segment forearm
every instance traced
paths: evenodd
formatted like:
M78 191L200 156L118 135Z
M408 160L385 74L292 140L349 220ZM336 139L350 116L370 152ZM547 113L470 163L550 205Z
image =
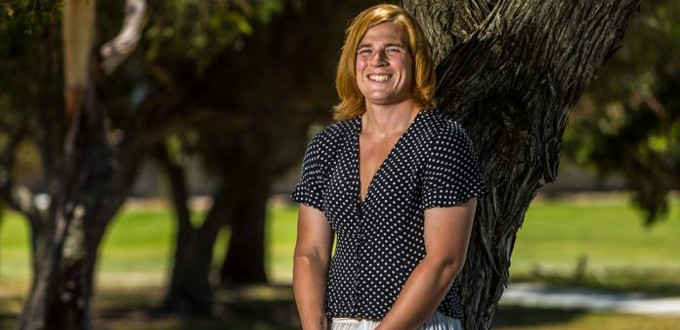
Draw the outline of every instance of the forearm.
M325 297L326 293L326 286L327 264L317 258L306 256L300 256L296 255L294 259L293 280L293 285L295 300L303 329L316 330L327 330L326 305Z
M426 257L413 271L407 280L398 298L389 312L383 320L377 329L407 329L411 330L416 328L428 319L435 311L444 298L452 283L454 277L457 275L461 268L460 264L453 262L445 262L437 260L431 260Z

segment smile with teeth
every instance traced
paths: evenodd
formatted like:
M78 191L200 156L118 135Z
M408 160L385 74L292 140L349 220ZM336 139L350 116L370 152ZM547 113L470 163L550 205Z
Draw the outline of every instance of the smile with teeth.
M383 82L391 78L392 76L393 75L383 74L384 75L370 74L372 75L368 75L368 79L372 81L379 82Z

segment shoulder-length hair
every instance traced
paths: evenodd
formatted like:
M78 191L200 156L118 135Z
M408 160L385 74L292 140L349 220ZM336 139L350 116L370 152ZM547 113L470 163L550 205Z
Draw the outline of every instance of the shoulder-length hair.
M377 25L388 22L392 22L399 26L407 33L408 41L408 49L413 59L413 65L414 81L412 95L414 100L424 109L435 107L434 93L436 81L435 72L435 66L431 54L430 46L421 28L412 16L404 9L396 5L380 4L367 9L354 18L346 31L345 41L339 61L336 74L336 89L341 102L334 107L334 120L344 120L358 116L365 112L365 100L357 85L356 78L356 54L358 45L368 30Z

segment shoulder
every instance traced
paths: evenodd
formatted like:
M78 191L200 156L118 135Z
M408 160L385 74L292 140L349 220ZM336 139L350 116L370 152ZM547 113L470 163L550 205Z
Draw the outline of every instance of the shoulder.
M307 147L306 154L308 158L312 158L318 161L326 162L332 159L337 150L344 141L347 141L353 127L352 119L331 123L319 131L312 137Z
M455 144L468 144L470 140L464 128L456 121L449 117L439 110L435 109L427 110L423 113L423 133L427 140L431 141L430 145L437 145L454 143Z
M327 140L329 142L336 142L346 137L351 134L352 130L355 129L355 123L358 118L349 119L335 122L330 124L324 128L315 135L315 138Z

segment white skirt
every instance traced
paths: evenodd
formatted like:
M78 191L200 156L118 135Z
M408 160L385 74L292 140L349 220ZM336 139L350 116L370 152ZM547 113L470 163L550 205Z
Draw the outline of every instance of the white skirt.
M444 315L437 310L426 322L416 329L419 330L463 330L463 326L459 319ZM329 326L329 330L371 330L377 327L380 323L380 321L375 321L362 319L348 318L331 318Z

